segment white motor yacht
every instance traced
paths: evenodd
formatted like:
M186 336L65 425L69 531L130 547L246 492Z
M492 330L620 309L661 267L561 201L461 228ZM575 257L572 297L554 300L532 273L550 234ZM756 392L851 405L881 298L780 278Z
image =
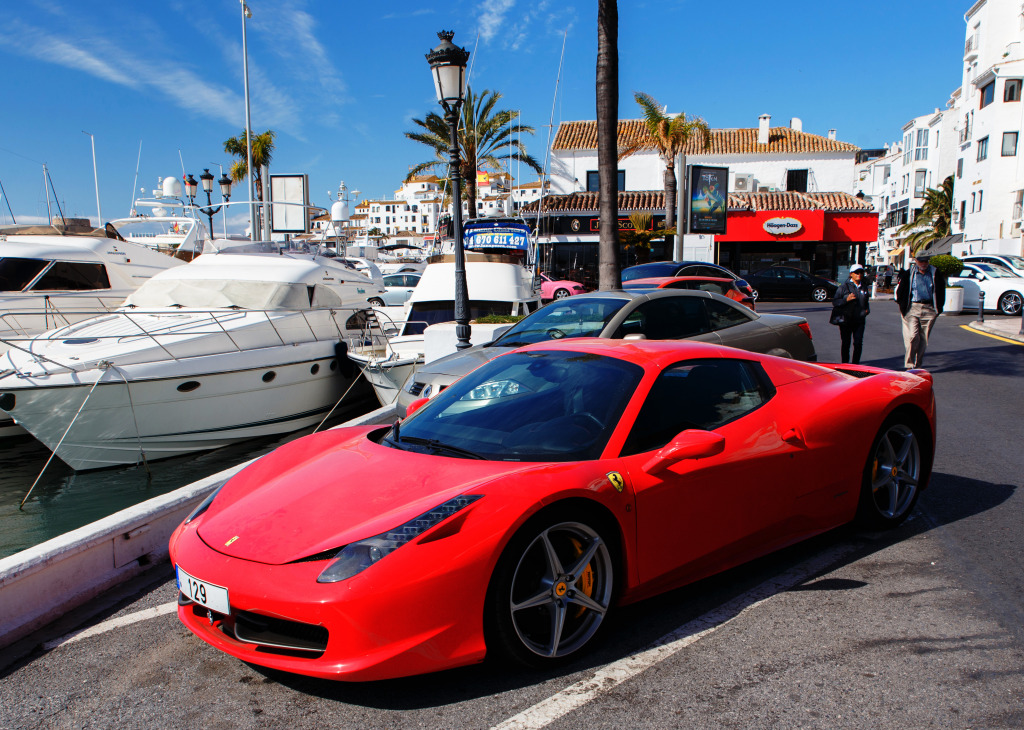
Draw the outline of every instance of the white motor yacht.
M423 274L406 304L402 320L395 322L382 309L374 308L375 316L368 321L362 344L349 349L348 356L371 383L380 402L385 405L393 403L406 380L424 360L424 331L429 325L454 321L455 255L443 252L429 258ZM504 219L483 219L467 222L465 230L465 262L470 320L489 315L524 315L537 309L541 302L540 293L528 264L531 252L528 227L520 221Z
M112 226L102 228L36 225L0 227L0 337L28 337L59 326L73 323L119 307L130 294L156 273L181 266L184 262L122 238ZM5 416L0 416L0 438L25 433ZM0 342L0 352L7 348Z
M248 438L288 432L317 423L336 404L358 373L345 356L346 338L359 335L369 299L383 291L370 280L334 259L311 255L255 252L279 250L274 244L250 244L246 253L205 253L188 264L162 272L145 283L117 311L56 329L24 341L8 341L12 348L0 358L0 407L75 470L100 468L214 448Z

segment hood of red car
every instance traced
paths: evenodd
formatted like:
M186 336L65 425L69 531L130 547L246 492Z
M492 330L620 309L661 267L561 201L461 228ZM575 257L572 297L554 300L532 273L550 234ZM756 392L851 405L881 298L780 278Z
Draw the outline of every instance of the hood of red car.
M516 463L492 462L421 454L384 447L365 437L372 428L341 429L300 439L265 456L236 475L222 489L199 523L198 534L208 546L226 555L267 564L283 564L384 532L474 487L531 467Z

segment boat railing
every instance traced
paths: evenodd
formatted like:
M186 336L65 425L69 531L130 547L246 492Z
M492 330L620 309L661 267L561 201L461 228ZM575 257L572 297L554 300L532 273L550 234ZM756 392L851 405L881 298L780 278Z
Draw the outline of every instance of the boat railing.
M124 297L75 296L75 310L59 307L50 296L43 294L43 307L20 310L8 310L2 314L3 325L0 329L0 333L7 330L20 336L30 337L33 331L39 332L73 324L72 317L79 315L75 321L96 316L103 312L112 312L123 305ZM80 309L84 304L96 300L98 308ZM42 319L40 326L34 326L29 322ZM20 315L21 320L14 316L8 315Z
M78 322L32 336L0 335L0 343L25 353L46 370L44 362L69 371L78 372L94 368L92 359L82 363L67 363L45 356L32 347L33 343L63 341L67 344L87 344L105 341L121 343L139 339L148 339L170 359L176 362L198 356L211 354L207 349L186 354L172 351L184 342L211 335L224 335L234 352L243 352L250 349L240 336L252 332L252 328L231 328L241 319L256 317L270 328L280 345L300 344L305 342L344 341L351 345L360 342L364 336L360 330L350 327L349 321L361 308L338 307L309 310L289 309L258 310L252 309L217 309L203 310L190 308L178 310L164 308L151 310L123 309L98 317L91 311L92 324L122 318L137 327L138 333L101 334L97 332L79 333L76 327L86 323ZM0 321L22 313L10 311L0 314ZM158 329L148 317L164 319ZM267 347L264 342L256 347Z
M378 309L372 309L367 317L363 326L357 346L366 347L368 346L375 350L380 349L386 353L386 359L398 355L391 344L391 338L399 335L407 324L422 324L426 327L429 323L424 320L396 320L386 313Z

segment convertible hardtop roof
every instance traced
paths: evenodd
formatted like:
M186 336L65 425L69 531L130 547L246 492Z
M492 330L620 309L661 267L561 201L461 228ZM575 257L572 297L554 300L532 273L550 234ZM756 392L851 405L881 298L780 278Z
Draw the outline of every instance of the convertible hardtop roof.
M545 351L564 351L585 353L630 361L642 366L649 366L657 370L687 359L731 358L759 361L764 365L776 386L789 382L834 373L839 366L832 367L746 351L720 345L684 340L646 340L590 338L573 338L563 340L537 343L522 347L516 352ZM864 368L881 372L885 372L880 369Z

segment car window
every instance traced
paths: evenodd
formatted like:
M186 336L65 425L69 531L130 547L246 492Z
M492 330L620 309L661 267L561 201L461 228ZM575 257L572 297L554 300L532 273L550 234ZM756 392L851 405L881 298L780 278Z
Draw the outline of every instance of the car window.
M619 327L613 337L621 338L628 334L643 334L647 339L668 340L691 337L711 331L699 296L674 296L660 298L645 302L636 308Z
M969 268L965 268L961 270L957 278L976 278L976 274L975 270Z
M698 276L713 277L722 277L726 275L722 270L716 267L708 266L698 266L694 275Z
M709 321L712 330L719 330L745 323L752 321L752 317L737 307L712 299L709 299L704 302L706 307Z
M404 277L401 275L388 275L383 278L385 286L402 286L404 282Z
M417 275L405 275L405 285L411 287L416 287L421 277Z
M773 391L765 385L767 377L756 364L732 359L692 360L670 366L660 375L647 396L623 448L622 456L640 453L663 447L682 431L689 429L713 430L758 408L772 396Z
M556 339L578 337L597 337L609 322L628 300L577 296L555 301L521 320L493 342L490 346L507 347L518 347L528 344Z

